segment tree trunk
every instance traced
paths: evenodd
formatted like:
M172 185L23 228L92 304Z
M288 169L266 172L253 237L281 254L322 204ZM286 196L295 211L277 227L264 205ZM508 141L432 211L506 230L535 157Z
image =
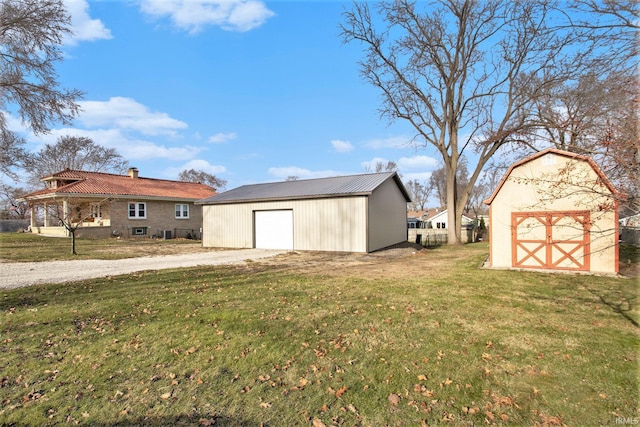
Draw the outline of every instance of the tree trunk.
M461 243L461 239L460 224L457 215L456 186L456 169L452 167L446 167L447 191L446 197L447 199L447 234L448 238L447 243L451 245Z
M76 242L75 229L72 229L71 232L71 251L72 255L77 255L76 250Z

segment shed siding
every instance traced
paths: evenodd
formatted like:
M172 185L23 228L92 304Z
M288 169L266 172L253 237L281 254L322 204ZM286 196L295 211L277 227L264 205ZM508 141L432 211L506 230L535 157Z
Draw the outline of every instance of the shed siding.
M369 198L369 223L368 227L369 233L369 252L384 248L407 240L407 218L406 201L403 195L398 191L398 187L393 180L388 180L376 189Z
M573 159L553 153L548 153L513 169L491 204L491 227L490 262L493 267L504 268L512 268L512 212L536 212L545 211L564 212L582 210L590 212L590 268L591 272L614 273L617 265L617 234L616 229L617 215L615 207L611 205L611 198L607 197L608 191L588 162Z
M210 247L254 248L254 235L253 212L263 210L293 209L294 250L340 251L353 252L367 252L367 234L366 230L367 198L363 196L354 197L249 203L244 203L221 205L203 205L203 227L205 231L203 237L203 246Z

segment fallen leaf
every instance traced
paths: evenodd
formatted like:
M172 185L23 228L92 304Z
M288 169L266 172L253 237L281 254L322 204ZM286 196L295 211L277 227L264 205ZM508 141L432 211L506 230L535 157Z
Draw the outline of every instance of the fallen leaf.
M421 374L419 375L418 376L418 380L421 381L426 381L427 379L426 375Z
M336 391L336 397L339 398L348 390L348 387L344 386Z
M171 397L171 392L167 392L163 394L159 397L162 399L167 399Z
M312 423L313 427L326 427L326 426L320 419L316 418L314 418Z
M393 394L389 394L388 399L389 403L395 406L399 403L401 399L399 395L395 394L391 393Z

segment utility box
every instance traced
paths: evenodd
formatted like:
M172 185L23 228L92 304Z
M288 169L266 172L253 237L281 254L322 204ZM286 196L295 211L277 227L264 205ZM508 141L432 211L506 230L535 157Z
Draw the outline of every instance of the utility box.
M163 237L165 240L172 239L172 231L170 230L164 230L163 233Z

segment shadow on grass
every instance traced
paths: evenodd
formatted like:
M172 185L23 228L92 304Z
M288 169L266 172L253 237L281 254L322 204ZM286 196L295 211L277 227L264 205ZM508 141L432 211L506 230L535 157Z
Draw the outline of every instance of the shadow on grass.
M47 304L48 298L46 298L44 293L35 293L29 295L21 294L10 293L0 296L0 311L9 310L13 308L42 305Z
M602 303L612 309L616 313L623 317L636 327L640 328L640 323L631 316L631 314L635 306L637 298L637 294L633 296L621 294L623 295L604 294L600 291L587 287L585 288Z
M174 426L205 426L228 427L258 427L262 426L267 427L267 424L227 417L214 415L183 415L160 417L142 417L126 420L122 420L110 423L109 422L94 424L91 426L98 427L129 427Z

